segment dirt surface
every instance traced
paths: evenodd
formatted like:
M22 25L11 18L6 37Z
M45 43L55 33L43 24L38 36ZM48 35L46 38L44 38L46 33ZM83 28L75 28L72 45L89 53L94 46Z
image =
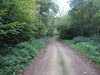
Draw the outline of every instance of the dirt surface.
M85 60L74 50L68 46L56 40L54 39L56 38L54 38L50 40L48 44L45 48L36 59L37 60L34 60L30 66L26 69L27 70L20 75L100 75L99 72L99 71L92 66L91 65L90 63Z

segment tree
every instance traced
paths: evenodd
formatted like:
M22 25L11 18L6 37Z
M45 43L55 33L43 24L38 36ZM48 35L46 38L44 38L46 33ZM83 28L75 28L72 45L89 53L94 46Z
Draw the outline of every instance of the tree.
M94 35L100 35L100 27L99 22L100 24L99 19L100 15L99 17L100 13L99 15L100 11L100 9L99 5L100 1L98 0L93 1L95 0L71 0L70 3L71 9L68 14L70 17L70 21L66 21L69 22L69 27L70 25L69 30L62 30L66 33L67 33L69 32L70 28L72 32L69 33L70 35L71 33L72 37L80 36L84 36L88 37ZM66 26L67 29L68 24L65 24L64 28ZM65 22L64 20L63 22Z
M43 1L39 0L0 0L0 42L2 45L7 44L7 45L10 44L14 44L24 41L26 41L32 38L39 38L43 37L47 34L48 30L49 29L47 29L49 24L53 16L57 11L56 7L54 6L56 6L54 2L51 1L53 0L41 0Z

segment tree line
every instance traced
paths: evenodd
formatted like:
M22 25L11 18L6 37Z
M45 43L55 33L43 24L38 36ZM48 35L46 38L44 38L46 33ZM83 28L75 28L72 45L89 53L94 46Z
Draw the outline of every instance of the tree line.
M54 16L57 12L58 8L56 4L51 0L0 0L0 46L1 48L4 47L15 44L25 41L30 40L28 39L35 38L33 39L43 37L47 35L52 35L52 31L53 31L51 24L53 23ZM49 32L50 28L52 29L51 32Z
M69 12L67 13L69 14L66 14L60 17L59 18L58 16L56 21L58 26L58 30L61 38L67 39L71 39L78 36L82 36L89 37L94 35L99 36L100 34L100 0L70 0L70 6L71 8Z

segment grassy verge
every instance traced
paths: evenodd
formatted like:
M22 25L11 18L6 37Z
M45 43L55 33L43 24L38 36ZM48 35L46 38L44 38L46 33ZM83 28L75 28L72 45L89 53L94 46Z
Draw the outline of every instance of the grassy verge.
M45 43L48 38L43 38L45 39L31 40L27 42L23 42L17 45L13 48L11 47L6 50L2 50L3 55L2 53L0 56L0 75L17 75L22 68L26 67L31 60L34 59L37 54L38 54L45 44Z
M95 41L91 40L89 40L89 37L88 40L90 41L85 41L87 40L83 41L82 42L83 38L80 42L79 39L75 40L63 40L64 42L69 44L70 45L78 51L83 55L89 59L95 64L98 66L100 66L100 44L98 43L96 43L100 41L95 42L97 41L93 40ZM78 42L77 43L77 41L78 41Z

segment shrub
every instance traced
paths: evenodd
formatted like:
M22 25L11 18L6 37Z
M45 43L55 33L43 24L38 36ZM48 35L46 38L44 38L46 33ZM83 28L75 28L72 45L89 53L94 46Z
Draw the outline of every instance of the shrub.
M17 73L18 73L20 69L25 68L23 67L27 66L28 62L30 62L33 58L34 60L34 58L40 51L42 47L43 49L44 44L45 46L45 41L48 39L46 38L47 39L43 38L45 39L31 40L27 42L23 42L17 45L13 48L12 48L9 50L7 51L10 51L10 54L8 53L9 54L5 53L8 55L0 56L0 61L1 59L0 63L1 67L0 65L0 75L17 75Z
M76 35L73 30L72 28L68 28L67 25L62 25L57 28L59 33L60 38L65 39L71 39L76 36Z
M84 42L90 41L90 39L86 37L78 36L80 37L75 37L73 40L75 43Z
M72 40L64 40L64 42L65 42L71 45L74 48L79 51L78 51L92 61L94 64L100 65L100 45L96 45L96 42L95 45L93 45L94 43L93 41L89 41L89 38L83 39L82 40L78 38L74 39L75 41ZM83 38L82 36L81 38ZM76 41L76 42L75 41ZM84 42L83 42L84 41ZM75 42L75 43L74 43Z

